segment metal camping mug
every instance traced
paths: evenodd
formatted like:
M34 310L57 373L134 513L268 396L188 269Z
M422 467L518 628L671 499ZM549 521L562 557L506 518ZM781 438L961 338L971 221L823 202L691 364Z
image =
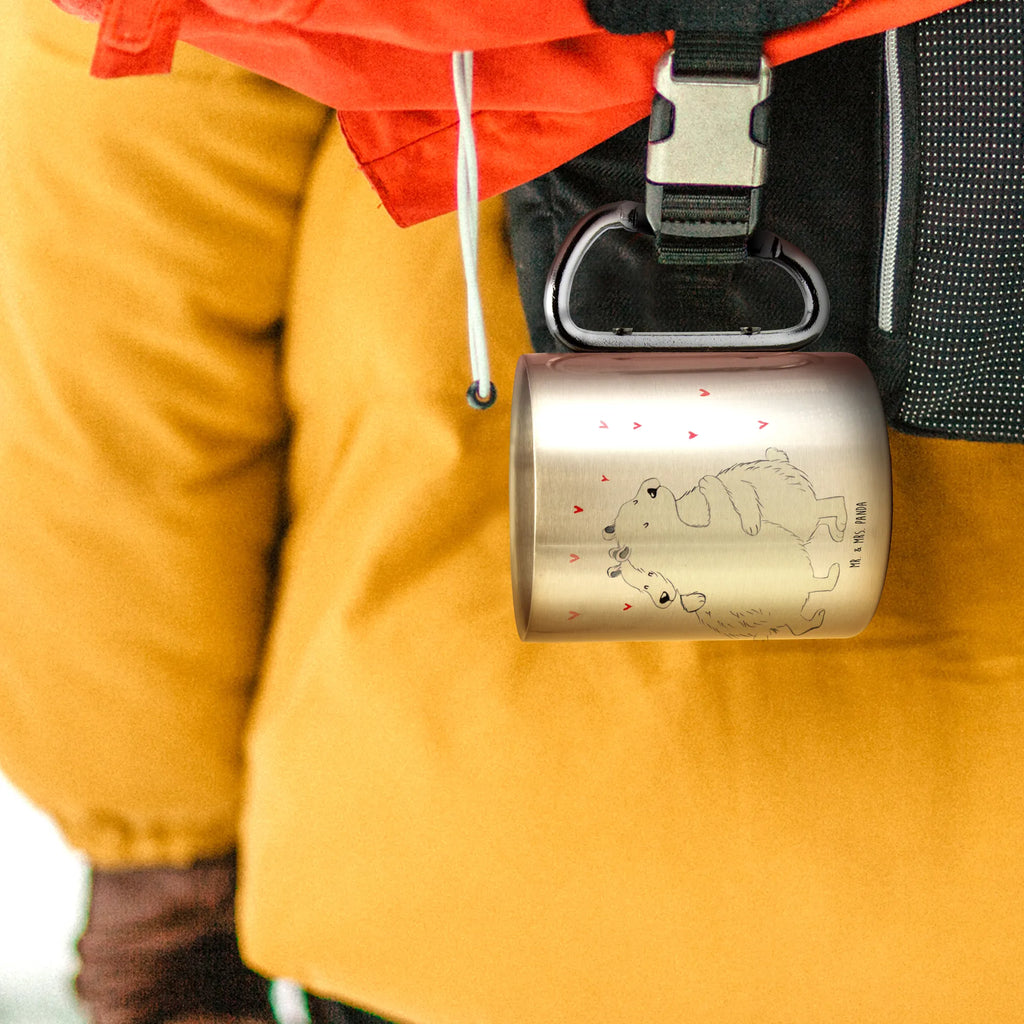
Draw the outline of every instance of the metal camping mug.
M544 298L547 327L574 353L524 355L518 365L512 405L510 476L511 556L515 616L523 640L632 640L799 637L834 638L854 636L868 624L879 601L888 563L892 499L887 427L879 393L868 367L854 355L800 350L821 333L829 316L828 290L813 263L797 248L765 231L748 239L748 256L778 267L794 281L803 300L803 317L793 327L695 333L584 329L572 319L571 287L589 249L607 231L651 232L650 224L639 204L625 202L596 209L570 232L548 275Z
M798 351L610 352L531 355L520 358L513 397L511 444L511 555L515 613L521 638L531 641L850 637L866 627L877 607L887 567L891 522L891 473L886 424L877 388L867 367L855 355Z

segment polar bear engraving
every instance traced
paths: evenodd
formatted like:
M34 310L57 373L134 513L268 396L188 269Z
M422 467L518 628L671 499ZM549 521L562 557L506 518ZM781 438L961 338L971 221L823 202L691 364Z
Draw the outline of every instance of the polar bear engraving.
M727 637L769 638L783 632L796 636L821 627L825 617L824 608L809 614L806 607L811 595L834 590L841 572L838 562L831 564L825 576L816 576L805 545L823 524L833 542L841 542L847 525L846 501L841 495L818 499L805 473L790 464L785 452L769 447L763 460L739 463L713 476L709 475L678 498L656 478L643 481L634 497L621 506L613 524L605 528L605 536L615 542L607 574L646 594L656 607L666 609L677 604L708 628Z
M715 475L725 486L746 533L756 533L762 521L771 522L786 529L805 542L809 540L820 526L825 524L833 541L842 542L847 524L846 500L839 496L818 499L805 473L790 463L787 454L778 448L767 448L764 460L739 463ZM693 526L707 526L711 510L699 487L687 492L675 501L680 520Z

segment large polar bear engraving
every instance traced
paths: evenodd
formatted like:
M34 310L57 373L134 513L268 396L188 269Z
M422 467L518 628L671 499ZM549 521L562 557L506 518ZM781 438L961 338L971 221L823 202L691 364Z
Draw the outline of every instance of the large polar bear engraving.
M835 589L841 566L833 562L824 576L816 576L805 545L822 525L834 542L842 541L847 525L846 501L840 496L818 499L807 476L791 464L783 451L770 447L762 460L740 463L704 479L678 498L655 478L643 481L634 497L620 507L614 523L605 529L606 538L614 541L608 573L647 595L657 608L680 607L711 629L726 636L765 638L779 634L800 635L822 626L825 610L808 613L809 596Z

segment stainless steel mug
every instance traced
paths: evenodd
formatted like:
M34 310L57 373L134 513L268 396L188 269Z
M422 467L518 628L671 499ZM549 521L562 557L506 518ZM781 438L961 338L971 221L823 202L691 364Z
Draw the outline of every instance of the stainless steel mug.
M618 352L523 356L517 369L512 412L510 489L512 569L515 616L524 641L850 637L865 628L877 607L887 567L891 524L891 472L886 424L877 388L867 367L852 354L789 352Z

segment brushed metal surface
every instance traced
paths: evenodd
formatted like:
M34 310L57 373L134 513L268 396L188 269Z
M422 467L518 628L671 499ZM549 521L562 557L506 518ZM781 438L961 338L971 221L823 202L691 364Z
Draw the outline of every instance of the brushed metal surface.
M877 389L867 367L854 356L835 353L620 353L523 356L517 369L512 411L510 489L513 595L518 630L524 640L630 640L849 637L865 629L878 603L888 562L891 521L891 473L886 425Z

